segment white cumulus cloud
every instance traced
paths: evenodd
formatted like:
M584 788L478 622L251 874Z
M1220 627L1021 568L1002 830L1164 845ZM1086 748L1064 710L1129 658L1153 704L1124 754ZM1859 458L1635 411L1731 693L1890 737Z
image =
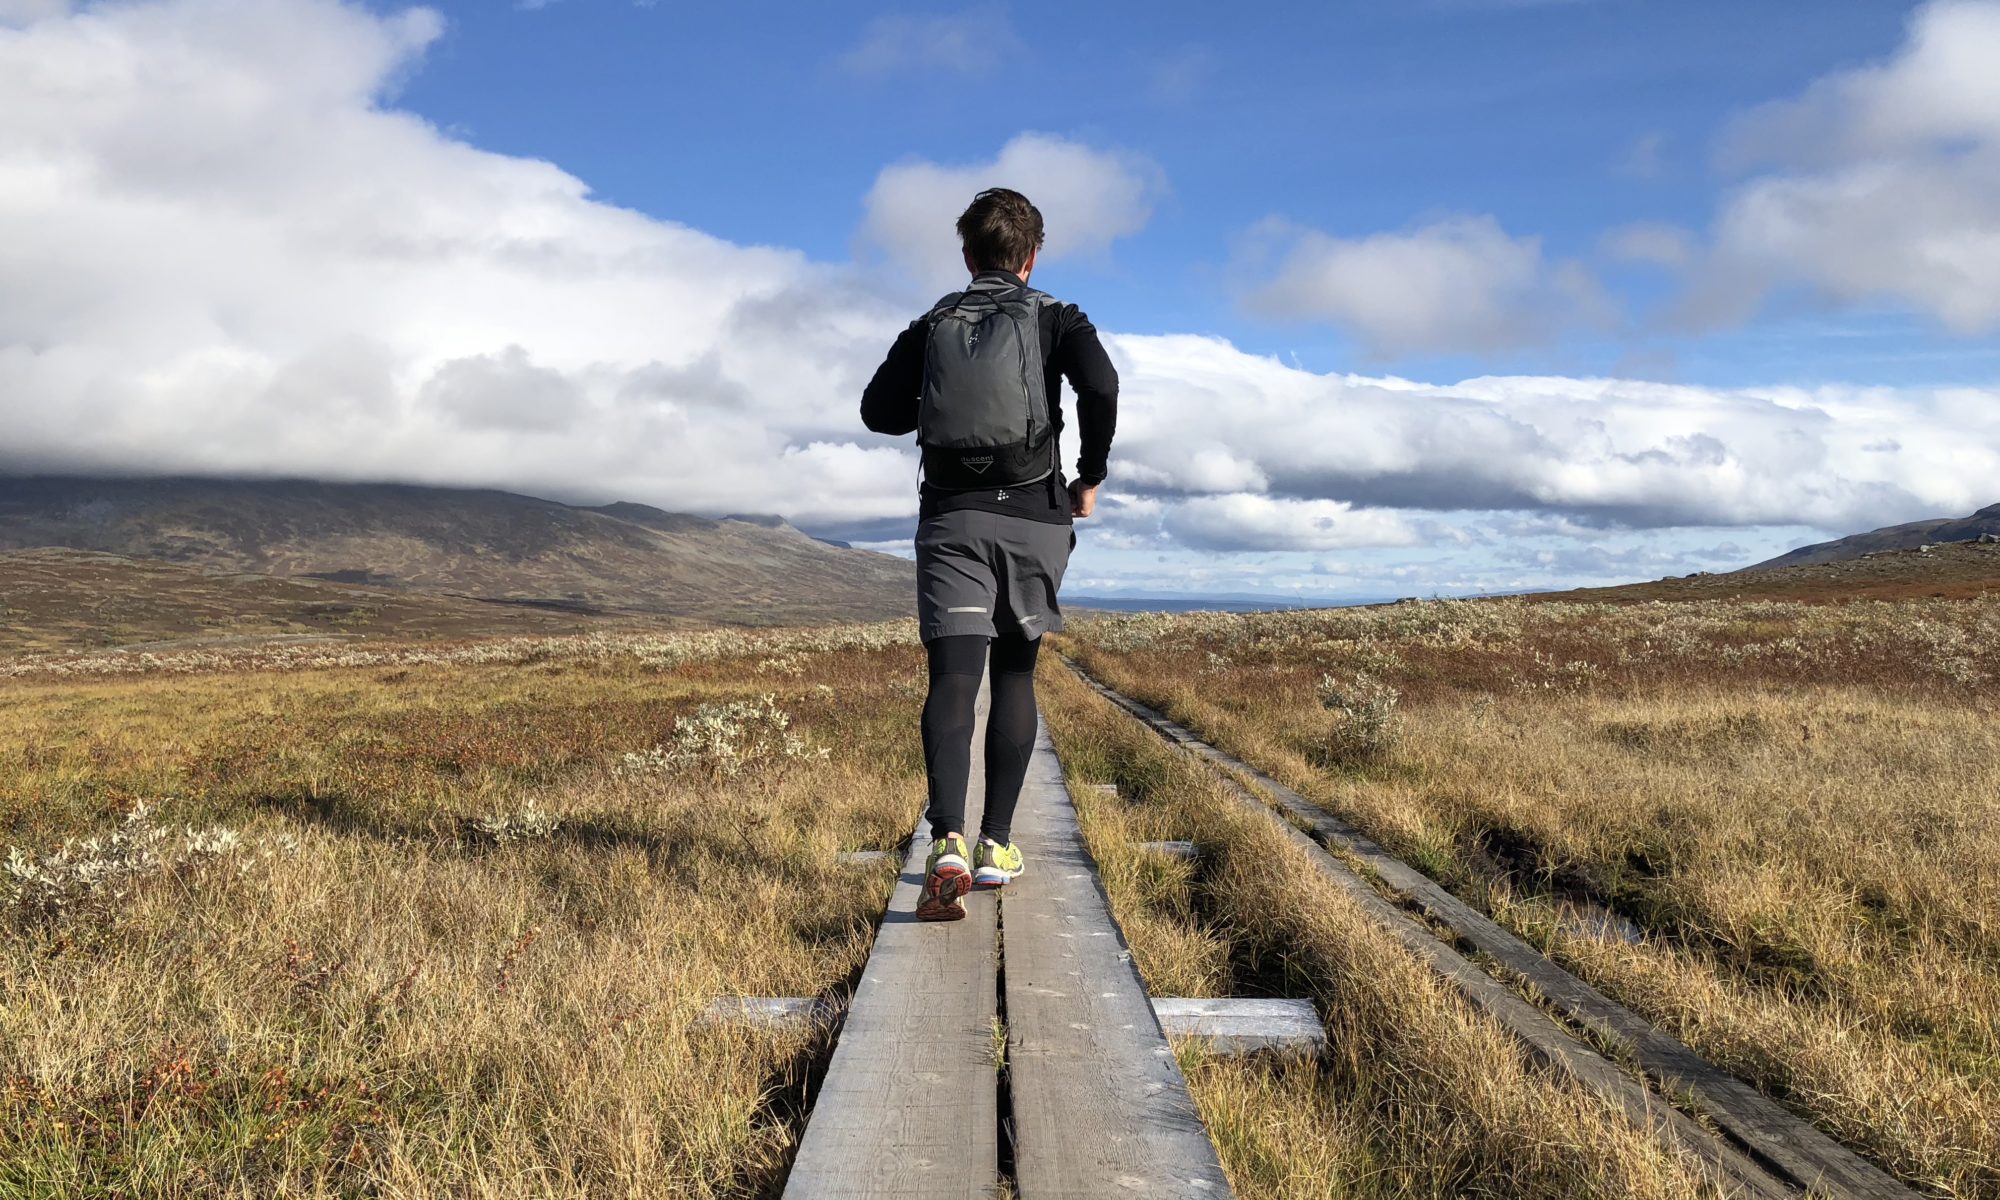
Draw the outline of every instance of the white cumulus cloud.
M1117 335L1110 342L1125 385L1111 484L1180 500L1217 493L1257 493L1280 499L1336 501L1371 510L1529 510L1639 526L1802 525L1846 531L1932 513L1964 512L1991 502L2000 462L2000 397L1984 389L1794 388L1717 389L1612 379L1489 377L1448 384L1306 372L1210 337Z
M859 237L863 247L879 253L920 281L942 289L962 280L965 275L955 221L978 192L993 186L1009 187L1026 195L1043 215L1047 235L1041 256L1048 259L1102 253L1116 240L1142 230L1163 183L1159 168L1141 156L1100 149L1053 135L1027 133L1011 139L992 161L961 166L914 161L888 166L879 173L865 199L865 215Z
M544 162L482 152L389 105L385 96L442 29L437 14L420 8L382 16L328 0L171 0L87 9L0 34L0 355L1 467L314 474L620 495L686 510L893 516L908 511L909 474L899 453L856 445L855 396L901 318L837 272L789 251L746 248L592 199L585 183ZM851 461L816 447L847 442Z
M41 20L66 14L70 6L68 0L0 0L0 26L22 26Z
M1372 546L1407 546L1419 543L1419 533L1397 514L1376 510L1357 510L1347 503L1328 500L1302 500L1241 493L1193 498L1175 507L1165 522L1168 532L1180 543L1202 550L1281 550L1318 552Z
M1745 113L1726 138L1723 160L1738 167L1762 168L1727 195L1716 220L1710 254L1696 269L1684 314L1703 324L1736 321L1753 314L1773 290L1800 285L1836 304L1894 301L1924 312L1959 334L1981 334L2000 329L2000 65L2000 3L1995 0L1934 0L1913 14L1905 44L1885 63L1829 74L1796 98Z
M1253 234L1257 258L1277 247L1275 270L1246 297L1249 310L1267 316L1325 321L1351 332L1374 356L1389 357L1411 353L1502 350L1543 341L1564 325L1600 317L1605 303L1594 281L1577 263L1548 259L1538 237L1509 235L1490 215L1444 219L1410 231L1345 238L1271 222Z

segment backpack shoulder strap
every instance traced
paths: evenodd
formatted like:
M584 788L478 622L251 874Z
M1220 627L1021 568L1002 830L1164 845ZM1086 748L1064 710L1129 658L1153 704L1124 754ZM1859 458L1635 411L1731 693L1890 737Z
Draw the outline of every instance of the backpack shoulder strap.
M936 318L958 306L968 293L960 291L947 294L937 301L925 314L925 320L935 322Z

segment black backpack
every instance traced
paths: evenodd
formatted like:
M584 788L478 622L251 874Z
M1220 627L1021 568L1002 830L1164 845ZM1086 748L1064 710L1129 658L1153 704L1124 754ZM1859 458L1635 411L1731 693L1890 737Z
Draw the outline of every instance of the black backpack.
M1047 479L1056 469L1056 448L1046 389L1038 312L1053 298L1027 287L996 280L976 280L968 290L946 296L928 313L923 383L918 412L918 437L925 478L932 486L947 490L972 490L1021 486Z

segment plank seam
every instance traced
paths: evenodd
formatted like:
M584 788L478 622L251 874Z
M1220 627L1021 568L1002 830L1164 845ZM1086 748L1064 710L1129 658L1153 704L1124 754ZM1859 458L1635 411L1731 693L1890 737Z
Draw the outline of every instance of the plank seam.
M997 971L997 909L991 904L974 904L963 920L937 925L914 921L929 842L920 816L832 1049L831 1060L814 1097L782 1195L803 1200L988 1200L998 1184L992 1053L993 973ZM973 779L983 776L983 730L990 702L983 682L975 708ZM984 789L968 786L967 823L977 818Z
M1040 724L1015 825L1040 852L1033 870L1003 890L1003 926L1014 959L1008 964L1009 1016L1008 1037L1017 1124L1017 1178L1023 1200L1095 1200L1104 1195L1129 1193L1222 1199L1233 1193L1129 950L1080 827L1046 722Z

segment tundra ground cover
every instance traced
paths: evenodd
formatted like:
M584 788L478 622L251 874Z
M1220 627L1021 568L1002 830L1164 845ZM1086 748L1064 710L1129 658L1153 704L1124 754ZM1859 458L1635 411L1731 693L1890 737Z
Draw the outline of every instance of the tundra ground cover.
M1685 1198L1718 1195L1693 1159L1642 1132L1593 1094L1531 1065L1508 1033L1470 1009L1353 901L1316 874L1301 850L1222 793L1213 776L1061 671L1044 681L1045 714L1071 777L1119 785L1118 798L1073 788L1087 839L1135 959L1153 995L1310 997L1327 1020L1330 1050L1324 1061L1249 1061L1205 1057L1198 1045L1181 1047L1192 1090L1239 1198L1265 1200L1481 1195L1547 1198L1590 1196ZM1201 852L1195 863L1149 853L1144 842L1182 839L1194 841Z
M923 785L915 731L920 655L901 626L806 632L516 640L342 653L339 665L300 660L297 647L93 673L72 657L60 671L17 671L0 696L0 1194L12 1196L754 1196L782 1180L820 1035L703 1024L699 1014L714 995L820 995L842 990L866 954L892 872L833 866L836 850L894 845L914 821Z
M1937 1195L2000 1197L2000 721L2000 600L1827 604L1709 602L1612 606L1501 601L1407 603L1370 609L1247 615L1145 616L1076 623L1067 643L1087 668L1350 820L1648 1018L1792 1105L1907 1180ZM1574 918L1578 906L1624 918L1611 924Z
M0 1195L771 1195L781 1183L819 1036L701 1025L709 996L837 992L864 957L890 874L829 869L832 849L893 845L919 808L921 660L908 623L813 630L525 638L420 645L47 656L0 667ZM1993 930L1994 609L1979 604L1588 609L1506 603L1244 618L1142 618L1085 626L1067 644L1121 688L1156 701L1434 869L1570 965L1938 1194L1992 1196ZM1327 1068L1190 1061L1197 1098L1243 1195L1704 1195L1689 1165L1535 1069L1337 900L1300 887L1289 849L1236 820L1150 736L1050 671L1048 718L1072 771L1124 785L1136 806L1079 800L1109 891L1156 994L1312 994L1332 1020L1339 1057ZM1636 947L1561 919L1565 899L1603 897L1652 934ZM1204 843L1199 869L1140 855L1133 842L1174 836Z

